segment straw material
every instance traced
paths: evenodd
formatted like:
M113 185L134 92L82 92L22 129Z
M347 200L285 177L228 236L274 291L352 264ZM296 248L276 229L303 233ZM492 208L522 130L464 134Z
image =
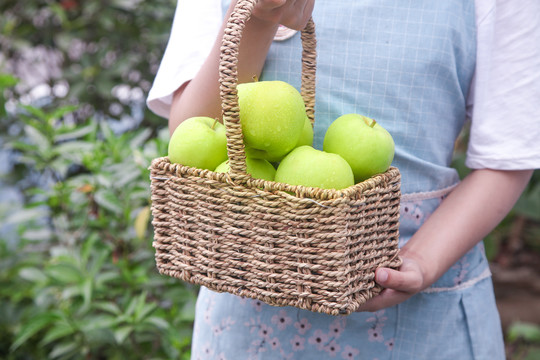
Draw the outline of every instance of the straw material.
M152 207L156 264L160 273L214 290L260 300L275 306L290 306L333 315L349 314L382 290L374 281L374 272L379 267L399 268L401 261L398 255L400 184L400 172L393 166L386 172L343 190L324 189L296 186L252 178L246 173L245 154L238 110L236 58L242 31L254 5L255 0L240 0L228 21L223 41L220 68L220 80L223 114L226 127L230 173L218 173L170 163L167 157L154 159L150 167L151 173ZM314 121L316 49L314 24L311 20L302 32L303 48L302 93L310 120Z

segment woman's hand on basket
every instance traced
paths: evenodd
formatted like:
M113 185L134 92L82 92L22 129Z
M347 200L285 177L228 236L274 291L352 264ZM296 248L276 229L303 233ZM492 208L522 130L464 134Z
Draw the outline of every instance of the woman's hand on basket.
M431 285L465 254L476 245L503 220L505 216L512 208L532 176L533 170L506 171L502 170L480 169L471 172L447 197L406 244L401 248L400 253L403 263L398 271L382 267L377 270L375 280L385 288L379 295L366 302L358 311L374 311L401 303ZM463 202L469 205L463 207ZM499 194L495 198L492 194Z
M396 305L406 300L427 287L425 275L420 262L413 258L408 257L405 255L401 255L403 262L399 270L395 270L388 268L381 268L377 269L375 279L377 283L384 287L381 293L369 300L356 311L376 311Z
M252 16L264 21L276 24L280 24L295 30L302 30L306 25L311 16L315 0L259 0L253 9Z

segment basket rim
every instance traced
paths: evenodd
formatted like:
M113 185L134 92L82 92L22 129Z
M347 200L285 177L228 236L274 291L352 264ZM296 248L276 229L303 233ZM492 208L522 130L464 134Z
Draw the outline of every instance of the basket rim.
M264 192L272 192L293 199L303 198L317 200L335 200L353 197L357 197L359 193L363 193L380 187L393 186L396 192L400 192L400 184L401 174L397 167L391 166L383 173L375 175L370 178L341 190L331 189L324 189L299 185L294 185L267 180L253 178L248 174L242 175L234 174L234 178L230 173L218 173L212 170L202 169L170 162L168 156L164 156L153 159L149 168L150 171L165 171L173 177L167 177L151 174L150 178L152 182L159 181L167 181L173 179L174 176L183 178L190 177L194 177L211 180L222 183L226 183L235 186L253 189Z

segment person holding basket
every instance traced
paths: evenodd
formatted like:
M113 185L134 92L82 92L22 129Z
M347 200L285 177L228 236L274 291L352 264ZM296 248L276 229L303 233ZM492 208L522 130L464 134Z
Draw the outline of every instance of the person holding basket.
M400 248L400 269L378 268L374 280L385 289L362 305L356 312L346 316L333 316L291 307L278 307L227 293L217 293L202 287L198 296L191 359L505 359L503 338L488 264L481 241L508 214L528 182L534 169L540 168L540 127L538 123L540 91L539 4L536 0L511 1L491 0L414 1L258 0L243 30L238 57L238 83L250 82L255 74L261 80L283 80L300 89L301 49L300 32L312 17L317 34L317 61L314 146L322 149L323 136L330 123L344 113L359 113L375 119L391 133L395 142L394 165L401 171ZM193 116L221 117L219 74L221 43L226 21L237 2L179 0L168 45L148 99L148 107L169 120L170 133L184 120ZM451 164L455 141L468 120L471 124L466 164L472 170L462 181Z

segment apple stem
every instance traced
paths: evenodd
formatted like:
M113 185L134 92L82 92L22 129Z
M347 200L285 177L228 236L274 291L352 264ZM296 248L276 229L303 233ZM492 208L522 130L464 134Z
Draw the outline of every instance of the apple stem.
M368 125L372 128L375 126L376 122L373 118L372 121L370 125Z
M217 117L216 116L215 121L211 127L211 128L213 131L215 127L218 122L219 121Z
M258 82L259 80L257 75L253 75L253 77L252 78L254 82Z

